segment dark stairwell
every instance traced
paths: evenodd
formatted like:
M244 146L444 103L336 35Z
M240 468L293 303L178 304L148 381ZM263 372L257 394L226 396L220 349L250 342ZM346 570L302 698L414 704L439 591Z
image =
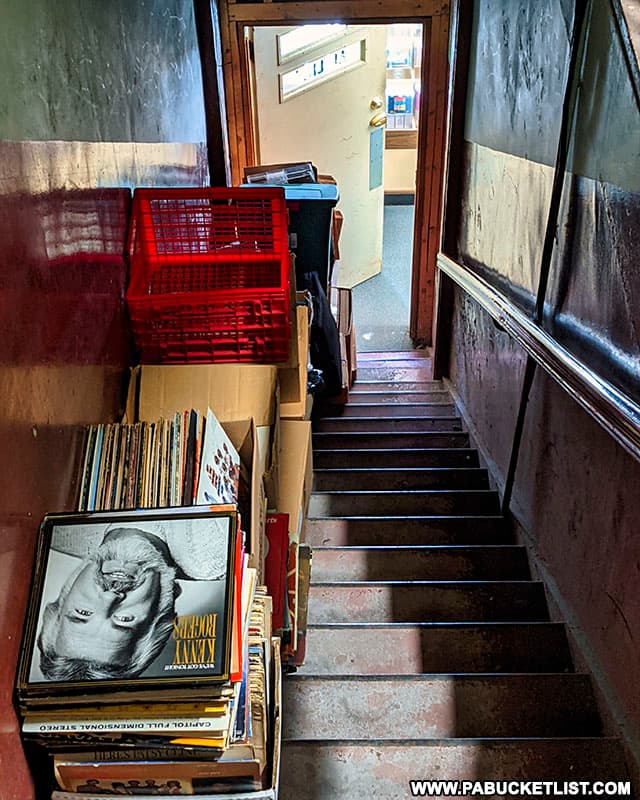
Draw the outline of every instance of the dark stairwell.
M515 544L484 469L443 384L427 380L428 362L417 360L407 368L366 360L342 415L317 420L314 437L314 487L307 526L307 541L314 547L306 665L285 681L281 799L323 800L411 797L409 780L621 780L627 777L621 743L604 735L589 676L575 670L563 624L551 622L543 584L531 578L525 547Z

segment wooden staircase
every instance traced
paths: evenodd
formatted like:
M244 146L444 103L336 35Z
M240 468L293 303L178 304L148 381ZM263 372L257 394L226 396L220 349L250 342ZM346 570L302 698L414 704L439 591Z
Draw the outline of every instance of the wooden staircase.
M350 400L340 416L320 419L314 426L314 485L306 531L313 553L306 666L285 679L280 799L285 800L399 800L411 797L409 780L622 780L627 777L619 741L604 737L589 676L575 673L563 625L550 621L543 584L532 580L524 548L513 544L499 509L499 503L444 386L424 379L420 369L404 370L392 367L360 369Z

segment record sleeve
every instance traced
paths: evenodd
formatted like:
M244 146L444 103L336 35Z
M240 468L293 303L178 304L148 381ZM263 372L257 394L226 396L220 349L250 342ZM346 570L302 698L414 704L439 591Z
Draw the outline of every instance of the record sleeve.
M232 601L237 514L234 506L224 506L47 515L40 526L32 585L18 671L17 692L18 702L26 708L32 698L40 705L50 697L52 705L73 694L103 695L140 690L166 690L179 684L220 683L229 679Z

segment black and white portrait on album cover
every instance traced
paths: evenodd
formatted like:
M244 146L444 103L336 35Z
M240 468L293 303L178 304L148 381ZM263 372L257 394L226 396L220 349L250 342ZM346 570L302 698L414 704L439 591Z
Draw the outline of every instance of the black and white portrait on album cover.
M136 678L165 679L224 676L228 663L232 538L232 515L208 515L205 510L199 514L151 514L143 512L87 516L78 521L71 516L47 518L43 526L46 543L41 554L40 590L30 647L30 664L26 678L26 684L96 681L129 681Z

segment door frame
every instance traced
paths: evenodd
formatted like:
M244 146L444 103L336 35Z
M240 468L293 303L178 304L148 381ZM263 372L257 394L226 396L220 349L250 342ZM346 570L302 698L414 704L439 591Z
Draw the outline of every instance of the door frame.
M243 29L248 26L275 26L327 22L367 24L390 24L400 21L421 23L423 27L422 76L422 103L419 111L411 294L410 335L415 343L428 346L432 344L435 292L436 258L440 247L447 120L447 95L450 7L449 0L344 0L305 0L278 2L236 2L232 0L219 0L219 19L232 184L241 183L243 167L256 164L257 117L251 87L250 59Z

